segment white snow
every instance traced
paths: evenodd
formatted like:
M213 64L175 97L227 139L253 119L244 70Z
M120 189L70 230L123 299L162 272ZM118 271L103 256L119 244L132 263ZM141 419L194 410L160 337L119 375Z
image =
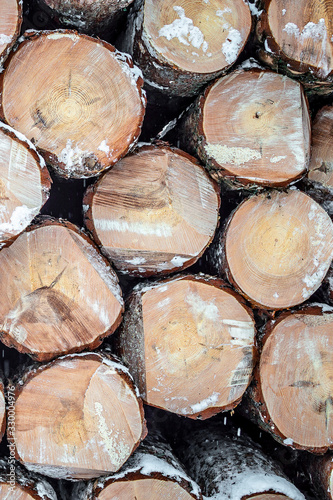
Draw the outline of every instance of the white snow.
M10 221L6 222L0 223L0 233L7 233L16 234L22 231L29 225L32 220L39 212L39 208L29 208L25 205L20 205L22 206L17 206L11 215Z
M214 405L218 400L220 394L216 392L215 391L212 395L206 398L198 403L191 405L190 406L194 414L201 412L210 407Z
M12 42L12 37L9 36L4 34L0 34L0 45L8 44Z
M83 167L83 159L87 154L92 153L88 151L84 151L79 148L77 144L74 147L72 139L68 139L65 147L58 156L58 160L62 163L64 163L67 169L70 170L78 166Z
M79 41L79 36L73 33L63 33L59 32L57 33L51 33L47 35L47 38L55 40L63 38L69 38L73 40L75 42Z
M97 149L106 153L107 154L109 153L110 149L108 145L107 146L107 141L105 140L103 140L100 144Z
M179 267L183 266L184 263L188 262L189 258L190 257L186 257L176 256L171 259L171 265L172 263L175 267Z
M95 219L95 227L100 230L105 231L126 232L130 232L138 234L147 235L153 235L164 238L167 237L172 236L173 232L171 227L167 224L161 222L158 224L152 224L144 222L134 222L122 220L102 219Z
M186 17L184 9L180 6L174 6L173 9L178 15L180 19L175 19L172 23L168 25L164 25L159 31L159 36L164 37L169 41L175 38L177 38L179 42L187 46L191 45L199 50L201 48L204 53L207 52L208 47L208 43L204 40L204 35L198 27L194 26L192 19Z
M286 9L282 9L282 15L283 17L286 13Z
M270 158L270 162L272 163L276 163L281 161L282 160L286 158L286 156L274 156Z
M236 28L230 27L229 32L225 41L222 45L222 51L226 60L228 64L232 64L237 58L241 47L243 42L241 34Z
M286 445L293 445L294 442L293 439L289 438L287 438L283 440L283 443Z
M260 10L256 7L256 0L254 0L254 2L253 3L249 1L247 3L250 9L252 15L258 17L260 16L263 11L263 10L258 11Z
M128 260L126 260L126 263L136 266L142 264L144 264L146 261L146 259L142 257L135 257L135 258Z
M237 165L242 165L253 160L261 159L261 153L253 149L246 147L230 147L226 145L218 144L212 144L208 143L205 147L206 153L220 164L227 163L231 163Z

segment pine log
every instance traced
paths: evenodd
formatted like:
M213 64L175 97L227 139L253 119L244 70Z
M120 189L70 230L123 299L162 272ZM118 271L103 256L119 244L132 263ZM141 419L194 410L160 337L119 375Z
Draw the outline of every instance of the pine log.
M43 159L37 152L32 143L19 133L10 127L0 122L0 200L1 204L0 209L0 248L25 229L39 212L49 197L49 193L51 186L51 179Z
M137 0L134 4L134 8L129 22L124 49L133 55L134 60L142 69L146 83L170 95L187 96L196 95L203 85L225 72L237 59L244 47L251 31L251 15L249 7L243 0L213 0L194 3L190 0L185 0L180 3L175 0Z
M317 112L312 128L312 145L310 162L309 166L308 179L323 188L330 191L331 202L333 199L333 148L332 144L333 128L333 106L325 106Z
M77 29L82 33L86 33L92 35L107 36L108 32L112 30L115 25L114 21L119 19L119 13L127 8L131 4L133 0L66 0L30 0L30 4L35 4L34 7L37 7L54 21L59 23L64 26Z
M328 214L312 198L295 188L285 192L275 190L252 196L241 203L230 217L224 234L218 243L215 260L219 275L226 273L229 281L256 307L273 310L288 308L304 302L319 288L330 266L333 255L333 224Z
M301 177L306 171L310 153L310 124L307 101L300 84L281 75L271 72L254 68L247 70L238 70L219 79L200 96L184 117L180 126L180 138L183 149L199 157L215 180L225 182L231 187L241 187L254 185L277 186L286 186Z
M121 321L123 309L123 302L117 277L107 261L100 254L89 238L73 224L63 221L46 219L18 237L10 247L0 251L0 294L2 298L0 307L1 341L7 345L27 354L40 361L48 360L62 354L97 347L105 336L113 333Z
M19 0L0 0L0 10L1 14L0 19L0 68L8 55L18 36L20 32L22 21L22 2Z
M205 499L242 500L248 499L255 500L305 500L303 494L286 478L278 464L274 462L266 456L259 445L254 443L250 438L244 435L240 437L226 435L222 430L220 425L209 425L204 429L195 430L183 436L182 445L178 451L179 456L193 479L200 485Z
M323 500L333 500L333 456L331 452L321 457L308 455L307 460L307 471L310 477L311 481L315 488L319 498Z
M257 34L259 39L264 45L265 51L259 51L259 57L273 68L284 72L288 75L298 78L308 87L323 93L331 93L333 89L333 6L331 0L314 0L310 2L306 0L264 0L263 7L257 27Z
M278 441L287 446L316 453L323 453L332 448L333 438L333 386L332 382L333 340L331 335L333 324L333 310L325 305L316 304L293 312L284 312L276 319L266 325L259 365L255 372L254 383L248 392L249 400L244 402L243 406L246 410L246 415L271 434Z
M0 498L3 500L57 500L57 496L53 488L43 477L24 470L16 461L9 458L7 461L0 459Z
M31 140L59 175L69 178L91 177L113 165L120 157L124 156L139 136L145 109L145 97L141 87L143 82L140 70L134 66L128 56L119 52L108 43L71 31L58 30L52 32L27 33L24 40L7 60L7 66L2 76L1 114L6 122Z
M199 486L187 475L179 461L175 457L169 444L160 440L150 439L150 434L143 442L117 474L100 478L86 486L78 484L74 486L72 500L106 500L113 499L126 500L130 499L143 500L159 500L166 498L181 500L200 500L202 497Z
M127 370L116 360L104 353L88 353L68 355L41 366L30 368L16 383L16 403L15 407L16 419L15 442L17 458L30 470L52 477L62 479L90 479L108 473L118 471L145 436L146 432L142 404L138 398L131 378Z
M255 326L252 313L239 296L230 289L219 279L201 274L197 275L182 275L155 283L141 284L136 287L130 297L118 341L118 348L123 360L130 370L138 386L143 400L148 404L177 414L194 418L208 418L222 410L232 409L238 404L251 379L255 350Z
M96 183L94 187L89 188L84 199L85 222L94 239L101 247L102 251L114 264L119 271L139 276L148 276L168 273L188 267L198 260L212 240L218 223L220 199L217 187L196 160L180 150L161 145L141 147L136 154L128 156L119 162Z

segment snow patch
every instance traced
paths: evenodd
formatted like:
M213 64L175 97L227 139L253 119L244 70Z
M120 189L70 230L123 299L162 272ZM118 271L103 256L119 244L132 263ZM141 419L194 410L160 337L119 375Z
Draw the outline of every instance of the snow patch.
M186 295L185 300L192 310L193 314L197 317L202 316L206 319L214 322L219 320L220 316L219 311L216 305L212 302L204 301L199 294L191 292Z
M216 392L215 391L212 395L206 398L200 402L195 404L191 405L190 406L194 414L197 413L201 412L210 407L214 405L218 400L220 394Z
M4 34L0 34L0 45L8 44L12 42L12 37L9 36Z
M260 152L247 147L230 147L225 145L217 144L205 144L205 150L207 154L220 164L227 163L231 163L237 165L241 165L250 161L255 160L261 159L261 154Z
M74 42L78 42L79 40L79 36L74 34L75 33L64 33L58 32L60 33L51 33L47 35L47 38L55 40L63 38L69 38L73 40Z
M173 39L173 38L177 38L179 42L187 46L191 45L199 50L201 48L204 53L207 52L208 47L208 43L204 40L204 35L198 27L194 26L192 19L186 17L184 9L180 6L174 6L173 9L179 15L179 19L174 20L171 24L163 26L159 31L159 37L164 37L169 41Z
M97 149L106 153L107 154L109 153L110 149L108 145L107 146L107 141L105 140L103 140L100 144Z
M179 267L183 266L184 263L188 262L189 258L187 257L176 256L171 259L171 265L172 263L175 267Z
M32 220L39 212L39 208L28 208L25 204L20 206L16 207L12 214L9 222L0 223L0 235L6 233L17 234L25 229L29 225Z
M274 156L270 158L270 162L272 163L276 163L281 161L282 160L286 158L286 156Z
M289 438L287 438L283 440L283 443L286 445L293 445L294 442L293 439Z
M74 148L72 139L68 139L65 148L63 149L58 157L58 160L65 165L68 170L70 170L78 166L82 167L84 158L87 154L91 154L91 152L81 150L76 143Z
M232 64L237 58L241 47L243 42L241 34L236 28L230 27L229 32L225 41L222 46L222 52L228 64Z

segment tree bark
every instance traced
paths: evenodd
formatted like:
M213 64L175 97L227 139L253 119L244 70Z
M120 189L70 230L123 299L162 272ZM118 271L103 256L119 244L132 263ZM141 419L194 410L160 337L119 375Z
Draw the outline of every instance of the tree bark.
M312 128L312 140L311 157L309 166L308 179L324 189L330 191L330 201L333 201L333 150L332 141L333 119L333 106L325 106L317 112Z
M309 456L306 462L307 466L306 469L309 475L318 495L318 498L322 498L324 500L333 500L333 466L332 453L329 453L321 457L315 456Z
M74 487L72 498L76 500L104 500L112 498L135 498L139 500L159 500L163 498L174 498L178 500L201 500L202 496L198 485L187 475L182 466L173 453L170 445L161 439L157 441L155 435L153 439L149 435L129 459L118 473L111 476L105 476L87 485L78 485Z
M161 145L141 147L135 154L128 156L119 162L92 187L88 189L84 199L85 223L103 252L114 264L120 272L137 276L149 276L168 273L188 267L198 260L212 240L218 223L220 199L217 187L196 160L180 150Z
M333 310L323 305L307 306L299 311L282 313L277 319L267 323L259 365L255 371L254 382L248 393L249 399L242 406L242 412L253 420L262 428L267 431L278 441L287 446L316 453L324 453L332 447L333 420L332 401L333 390L331 373L332 359L332 339L330 334L333 322Z
M39 225L30 227L28 231L19 236L9 248L3 249L0 253L0 294L2 298L0 306L1 340L7 345L28 354L41 362L62 354L97 347L105 336L113 333L122 320L123 302L117 276L108 263L101 255L88 237L71 223L49 219L43 219Z
M135 144L140 133L145 109L145 97L142 87L143 82L140 70L133 65L129 57L119 52L108 43L71 31L58 30L51 32L28 33L23 41L7 61L7 66L2 76L1 113L6 122L31 140L59 175L68 178L81 178L95 176L118 161Z
M148 404L184 416L203 419L208 418L222 410L232 409L239 403L251 378L255 352L255 326L252 313L239 296L226 286L221 280L201 274L199 275L182 275L155 283L137 286L129 299L118 341L118 348L124 361L129 367L144 400Z
M333 45L332 41L333 31L333 25L332 21L333 15L331 0L315 0L311 2L294 0L287 2L283 0L264 0L263 7L257 26L257 36L264 46L264 50L259 50L259 57L274 69L281 71L292 77L300 80L305 86L313 91L321 93L331 93L333 89Z
M18 36L20 32L22 21L22 3L18 0L0 0L0 10L1 14L0 23L0 68L7 57Z
M1 459L0 462L0 497L5 500L9 499L14 500L58 500L55 492L51 485L42 477L27 471L20 467L18 463L12 464L8 461ZM11 465L13 465L15 472L11 474Z
M51 186L51 180L43 158L39 155L31 142L23 136L7 125L0 123L0 196L1 200L0 215L0 248L10 242L29 225L32 220L39 212L48 199Z
M243 0L229 0L194 3L189 0L185 0L180 7L176 1L157 0L137 0L129 20L129 24L123 49L133 55L135 61L142 69L146 83L155 88L169 95L188 96L196 95L205 84L223 73L235 62L245 45L251 30L251 15L249 7Z
M186 151L199 157L215 180L224 182L230 187L241 188L262 185L271 187L286 186L300 178L306 172L310 153L310 124L307 100L300 84L273 72L256 69L236 71L218 80L203 93L185 115L180 124L180 144Z
M248 198L237 207L227 222L225 231L218 242L214 259L219 275L226 273L229 281L256 307L271 310L285 309L303 303L319 288L331 264L333 253L333 226L329 215L309 196L294 188L287 191L267 191Z
M204 429L195 430L183 436L182 446L178 450L178 454L192 477L199 485L206 499L246 500L250 498L254 500L306 500L303 495L286 477L278 465L270 460L263 452L260 446L256 444L249 438L245 436L238 437L226 435L221 429L221 425L209 425Z
M60 479L88 479L119 470L146 434L142 403L138 398L131 378L128 372L118 361L106 354L86 352L82 354L68 355L57 359L46 365L30 368L16 383L16 402L15 406L16 418L15 443L17 457L27 469Z

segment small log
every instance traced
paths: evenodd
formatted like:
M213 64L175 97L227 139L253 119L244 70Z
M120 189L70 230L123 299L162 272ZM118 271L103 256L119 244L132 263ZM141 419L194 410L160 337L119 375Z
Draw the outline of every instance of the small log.
M100 254L89 238L73 224L67 222L46 219L18 237L10 247L0 251L0 294L2 298L0 306L1 341L10 347L15 347L18 351L30 354L34 358L40 361L44 361L68 352L76 352L84 349L97 347L105 336L113 333L121 321L123 309L123 302L117 276L108 263Z
M308 179L323 188L330 191L330 199L333 200L333 149L332 142L333 120L333 106L325 106L317 112L312 128L312 144L311 157L309 166Z
M300 84L281 75L268 71L257 69L236 71L218 80L201 95L187 113L180 124L181 145L186 151L199 157L215 180L225 182L231 187L241 187L254 185L277 186L286 186L301 177L306 171L310 153L310 124L307 101Z
M29 470L60 479L90 479L108 473L118 471L146 434L141 401L137 398L134 386L127 370L117 361L104 353L87 353L76 355L68 355L38 367L31 367L16 384L16 403L15 407L16 419L15 442L17 459Z
M196 95L201 88L209 81L215 78L225 71L234 63L245 46L251 30L251 15L249 7L243 0L211 0L207 2L198 2L194 3L189 0L184 0L180 6L177 0L137 0L134 4L125 42L124 49L133 55L135 61L142 69L146 83L170 95L187 96Z
M39 212L48 199L51 186L51 180L43 158L37 153L36 149L30 141L10 127L0 122L0 197L1 201L0 214L0 247L5 244L25 229Z
M57 500L57 496L51 485L43 477L24 470L14 459L10 458L7 460L0 459L0 498L4 500Z
M332 448L333 438L333 386L332 382L333 340L331 335L333 324L333 310L324 305L307 306L299 311L285 312L266 326L259 366L255 372L254 382L249 393L249 401L245 402L246 414L278 441L287 446L316 453L323 453Z
M209 425L204 429L195 430L190 433L183 435L182 445L178 450L178 454L183 462L192 478L198 483L202 490L204 497L208 499L243 500L249 499L254 500L306 500L303 495L286 477L279 466L265 455L260 446L256 444L247 436L228 436L221 429L221 425Z
M284 192L280 191L263 192L247 199L239 205L229 219L225 233L218 245L216 260L219 264L218 272L221 276L225 272L230 282L256 307L274 310L288 308L301 303L308 299L320 286L330 266L333 255L333 224L328 214L309 196L295 189Z
M111 44L71 31L58 30L52 32L27 33L24 40L7 60L7 66L2 76L1 112L5 121L31 140L60 176L77 178L94 176L112 165L123 156L136 141L139 135L145 110L145 98L141 87L143 82L140 70L133 65L129 57L119 52Z
M331 93L333 88L333 9L331 0L314 0L310 3L306 0L292 0L287 2L283 0L264 0L264 6L257 27L257 34L260 41L264 44L265 50L259 51L259 57L273 68L300 79L307 87L316 89L324 93Z
M0 0L0 10L1 14L0 21L0 68L8 55L18 36L20 32L22 21L22 2L19 0Z
M319 498L323 500L333 500L333 456L331 452L321 457L308 455L306 462L306 470L310 476L311 482L314 486Z
M114 264L119 271L139 276L148 276L168 273L188 267L198 260L212 240L218 223L220 199L217 187L196 160L183 152L166 146L142 146L136 154L128 156L119 162L97 182L95 186L89 189L84 199L85 224L104 253Z
M163 498L182 500L201 500L202 496L198 485L187 475L179 461L175 457L169 444L162 440L151 439L149 435L129 459L119 472L111 476L105 476L85 486L78 484L74 486L72 500L103 500L114 499L159 500Z
M200 274L198 275L182 275L155 283L137 286L130 297L118 341L118 349L124 361L128 366L139 388L141 396L147 404L181 415L193 418L208 418L222 410L232 409L238 404L251 379L255 352L255 326L252 313L239 296L230 289L219 279Z

